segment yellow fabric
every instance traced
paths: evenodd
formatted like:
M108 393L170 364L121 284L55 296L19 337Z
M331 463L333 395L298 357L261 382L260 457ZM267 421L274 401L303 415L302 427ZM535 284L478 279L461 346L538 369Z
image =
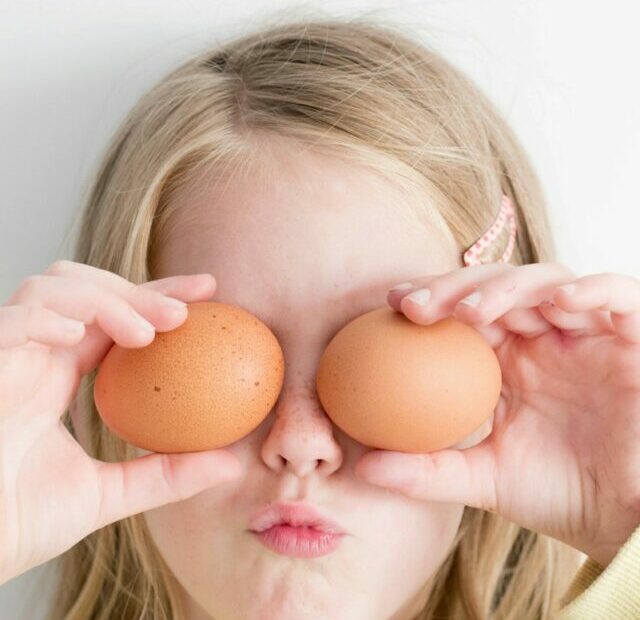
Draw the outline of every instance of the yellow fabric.
M590 558L585 561L572 581L564 596L563 605L553 620L631 620L640 619L640 525L633 533L606 568L604 568Z

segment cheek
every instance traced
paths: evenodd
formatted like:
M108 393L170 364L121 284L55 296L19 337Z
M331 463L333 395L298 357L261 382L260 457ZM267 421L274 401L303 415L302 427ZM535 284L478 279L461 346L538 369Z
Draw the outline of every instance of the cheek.
M410 499L398 493L389 492L385 497L379 496L366 503L369 509L361 512L361 552L365 555L360 559L360 566L368 566L366 578L370 586L378 587L385 582L385 588L394 590L408 598L422 587L437 571L449 553L456 537L464 510L464 505L439 502L427 502Z
M225 516L227 503L226 493L219 489L209 489L187 500L166 505L143 514L152 539L170 570L188 591L198 587L198 583L205 575L212 576L218 567L220 559L226 552L224 547L234 543L229 538L227 528L221 525Z
M173 570L176 564L187 558L193 562L192 554L198 543L207 537L207 532L203 522L202 516L197 506L198 502L196 498L163 506L145 513L144 517L153 540L167 563Z
M242 535L248 524L247 518L252 496L246 486L246 478L236 481L227 482L217 487L212 487L188 499L168 504L146 512L143 515L152 539L163 557L171 569L176 571L179 564L191 566L195 572L196 565L211 564ZM250 478L251 468L248 464L250 460L248 446L255 441L254 433L225 448L236 456L246 467ZM136 448L137 455L141 456L150 452Z
M413 563L415 569L423 578L428 577L435 572L450 550L458 531L464 510L464 505L440 502L426 502L407 498L400 508L401 514L395 516L394 522L388 530L392 531L396 543L394 553L400 562L406 565L408 561Z

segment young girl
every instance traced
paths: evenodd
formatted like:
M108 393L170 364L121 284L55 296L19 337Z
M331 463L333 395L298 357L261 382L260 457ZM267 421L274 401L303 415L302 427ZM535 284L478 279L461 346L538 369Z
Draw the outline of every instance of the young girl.
M60 579L50 620L372 620L594 618L640 618L640 452L640 281L621 274L577 275L557 262L539 183L511 130L472 83L439 56L391 28L360 22L321 21L271 27L191 58L140 99L113 140L88 197L74 260L54 262L43 274L28 278L0 310L0 481L0 583L60 554ZM274 331L286 356L285 380L275 408L255 431L227 448L207 452L163 455L137 449L111 434L101 422L91 397L95 370L113 343L140 348L187 320L186 301L233 302L255 314ZM335 427L322 409L314 388L318 360L333 335L352 318L386 304L422 325L452 315L474 326L494 348L504 374L501 398L490 423L450 448L427 454L392 453L363 446ZM296 557L265 548L251 530L256 513L275 504L312 507L344 531L340 546L320 557Z

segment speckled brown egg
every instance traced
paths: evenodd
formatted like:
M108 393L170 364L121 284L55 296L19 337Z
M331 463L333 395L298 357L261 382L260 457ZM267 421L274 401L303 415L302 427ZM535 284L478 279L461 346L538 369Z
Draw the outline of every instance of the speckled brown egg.
M284 378L284 356L278 341L270 329L254 315L236 305L212 302L188 303L188 317L178 328L167 332L157 332L153 341L147 346L140 348L127 348L114 344L101 363L94 385L94 399L101 418L111 431L133 445L155 452L185 452L219 448L237 441L255 429L269 413L277 400Z
M408 452L427 452L449 447L467 437L491 416L498 402L502 384L501 370L496 354L479 332L469 325L449 316L430 325L418 325L390 307L383 307L361 315L341 329L328 344L319 363L316 379L318 396L327 414L340 429L364 445L375 448Z

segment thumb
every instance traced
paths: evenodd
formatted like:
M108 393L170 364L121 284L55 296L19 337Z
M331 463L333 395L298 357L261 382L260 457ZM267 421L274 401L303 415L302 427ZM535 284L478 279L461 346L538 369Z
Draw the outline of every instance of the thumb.
M120 519L169 503L186 499L208 488L239 477L242 471L241 463L233 454L224 449L188 453L151 453L129 461L113 463L97 461L102 497L97 529Z
M398 491L413 498L434 501L460 503L474 507L495 512L497 508L497 499L495 479L495 461L493 453L487 442L483 442L475 446L463 450L455 449L447 449L421 454L376 450L367 453L361 457L356 466L356 475L364 481Z

